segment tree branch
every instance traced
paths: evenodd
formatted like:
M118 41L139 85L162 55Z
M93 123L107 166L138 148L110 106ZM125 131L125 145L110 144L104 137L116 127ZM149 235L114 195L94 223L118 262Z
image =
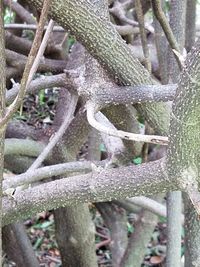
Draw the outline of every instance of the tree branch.
M93 162L95 163L88 161L82 161L78 162L71 162L53 165L48 166L40 168L15 176L9 177L11 178L5 178L4 180L3 187L5 191L9 188L16 188L16 187L21 185L34 183L40 181L44 179L50 178L54 176L62 176L68 174L66 173L81 172L88 172L94 170L95 168L102 167L102 169L105 164L105 162Z
M181 74L181 76L173 106L172 117L170 128L170 142L168 152L168 165L169 175L176 177L179 184L183 191L187 192L198 214L200 214L199 201L199 194L198 190L200 163L198 158L200 143L200 123L199 102L198 100L200 96L199 91L200 78L199 71L200 66L199 62L200 56L200 39L198 39L195 46L188 55L186 61L186 66ZM183 140L184 137L184 144Z
M73 95L71 99L70 106L67 114L62 124L56 133L51 137L49 142L42 152L38 157L33 163L27 171L28 174L28 172L38 168L42 163L49 155L52 150L62 137L67 128L73 119L74 113L78 99L78 97L74 95Z
M111 22L105 20L100 17L96 16L92 6L88 1L72 1L67 0L64 2L61 0L52 0L52 7L50 14L59 24L65 28L70 30L76 37L102 65L108 72L114 76L116 81L126 85L155 84L155 82L150 75L132 54L131 51L117 32ZM153 128L160 132L162 134L166 134L168 131L170 107L161 103L140 105L140 110ZM37 9L41 9L41 0L27 0L28 2L33 4ZM93 29L91 31L87 31L87 38L85 38L86 33L85 28Z
M173 33L171 29L168 21L162 9L161 2L161 0L152 0L152 5L154 14L162 27L163 30L170 45L171 49L177 51L180 55L181 53L179 46ZM174 54L176 59L178 64L179 64L180 69L182 69L182 64L179 59L179 58L175 52Z
M32 140L26 139L8 138L10 139L5 139L5 155L24 155L32 157L36 157L41 153L45 146L45 144L41 142L34 141Z
M152 135L147 135L137 134L126 132L119 130L112 129L105 126L97 121L95 117L96 109L96 105L93 103L89 101L88 101L86 105L87 111L87 118L90 125L99 131L104 133L110 135L122 138L127 140L131 140L139 142L144 142L157 144L166 145L168 144L168 139L167 137Z
M36 79L31 82L26 91L27 94L34 94L38 93L41 89L57 87L65 87L66 89L67 85L69 85L68 81L66 77L66 74L62 73L62 74L47 76L41 76L41 77ZM15 98L18 93L20 85L17 83L15 84L14 84L12 88L6 92L6 104L10 104Z
M13 102L9 107L5 115L1 121L0 120L0 125L5 125L17 110L21 104L22 101L27 87L30 82L31 81L34 74L39 63L40 55L39 49L42 37L44 25L46 20L49 9L50 3L49 5L49 0L44 0L44 4L42 10L38 27L32 46L31 50L29 54L28 58L22 78L21 82L20 89L17 96ZM35 62L37 54L39 55L39 58L37 59L37 63ZM46 43L48 39L44 39L44 43ZM42 51L45 48L41 48Z
M161 102L172 101L174 98L176 92L177 86L177 84L159 85L146 85L128 86L120 87L112 84L112 86L111 87L108 83L107 87L106 85L102 85L96 90L91 94L91 100L101 107L104 107L109 105L126 104L132 104L150 102Z
M99 172L93 172L89 174L74 177L70 177L50 182L22 191L18 194L15 195L15 200L7 198L5 198L3 203L4 211L4 224L12 223L27 217L31 216L36 213L44 210L53 209L63 206L72 205L85 202L98 202L135 196L155 194L179 189L177 185L174 182L173 178L169 179L166 174L164 162L161 160L150 163L147 163L137 166L122 167L114 169L99 170Z
M5 45L4 26L3 28L4 23L4 19L3 15L4 13L2 1L0 1L0 121L4 118L5 114L6 107L5 102L6 82L6 66L5 49ZM2 187L3 176L4 162L4 153L5 133L5 125L0 125L0 266L2 266L2 218L3 214L2 207L2 198L3 194Z
M17 2L15 2L11 0L3 0L4 4L9 7L25 22L29 24L35 24L36 22L36 21L32 15L22 6ZM7 25L3 26L6 27L6 26Z

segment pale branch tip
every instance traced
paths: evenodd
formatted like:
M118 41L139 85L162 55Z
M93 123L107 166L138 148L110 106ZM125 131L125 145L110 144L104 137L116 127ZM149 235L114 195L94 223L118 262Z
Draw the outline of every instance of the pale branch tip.
M103 125L96 120L95 115L96 111L96 107L95 103L89 101L86 103L87 117L88 121L90 125L99 131L109 135L115 136L123 139L130 140L138 142L142 142L155 144L164 145L168 145L168 137L152 135L148 135L138 134L127 132L121 130L117 130L109 128Z

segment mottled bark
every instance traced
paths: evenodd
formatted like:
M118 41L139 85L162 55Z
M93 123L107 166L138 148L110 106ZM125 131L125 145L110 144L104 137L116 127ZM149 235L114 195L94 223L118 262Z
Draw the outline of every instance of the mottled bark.
M134 232L133 232L129 238L127 249L124 255L120 264L120 267L132 267L139 266L142 264L145 254L145 249L147 248L147 244L149 243L151 236L157 222L157 216L151 212L143 210L140 212L138 221L136 223Z
M181 75L181 79L177 90L177 94L173 106L173 114L170 127L170 142L168 152L168 175L172 177L176 177L177 182L182 190L187 192L192 200L194 205L198 210L198 206L196 202L196 196L198 189L199 175L198 175L200 168L199 156L200 136L200 118L199 111L200 107L199 98L199 83L200 79L199 70L200 40L198 40L195 46L191 51L186 61L186 66ZM193 260L197 260L195 254Z
M81 204L71 207L61 208L54 211L56 230L56 236L62 259L63 266L78 266L93 267L97 266L97 262L95 252L94 227L90 217L89 209L87 204ZM61 161L62 162L66 162L71 160L75 160L81 146L87 138L89 131L88 125L84 116L84 112L79 112L74 119L63 136L54 149L54 154L56 150L55 162ZM70 94L66 91L61 91L58 105L56 119L59 115L59 120L54 122L54 127L58 123L62 123L64 115L68 113L68 105L70 101ZM76 54L74 53L71 58L72 62L74 58L73 66L77 64L77 60L75 60Z
M95 15L94 9L89 1L60 1L52 1L52 8L50 16L54 19L61 25L72 32L77 38L101 64L111 74L115 77L115 80L127 85L144 84L150 84L154 83L149 74L132 54L130 50L119 35L112 24L108 21L106 21L102 18ZM157 104L152 103L148 104L140 105L140 109L151 125L158 131L163 134L168 133L169 119L169 112L170 108L163 104ZM39 10L41 7L41 0L28 0L28 3L33 3ZM86 29L91 29L89 30L86 34Z
M173 178L168 178L165 171L165 167L162 161L154 161L156 162L143 164L140 166L132 166L101 170L101 176L98 171L94 172L85 175L61 179L44 184L39 185L35 187L24 190L15 196L16 201L13 203L13 199L5 198L4 206L4 224L6 224L25 218L43 210L54 209L63 206L72 205L87 202L92 202L109 201L112 199L116 199L142 195L150 195L169 191L178 190L179 188Z
M173 266L176 267L180 267L181 261L181 241L182 225L181 221L182 209L182 196L181 192L169 192L167 195L167 238L168 236L167 245L167 249L166 266L169 267ZM179 46L180 51L182 52L184 47L185 39L185 24L186 4L186 0L176 1L172 0L170 4L170 25L177 42ZM171 48L169 48L168 68L169 82L178 82L178 78L180 74L180 67L177 63L175 58L173 52L171 52Z
M77 266L88 267L93 267L97 266L97 262L95 253L94 236L95 232L94 225L90 217L89 209L87 204L81 204L75 205L65 208L61 208L54 211L56 232L56 237L59 247L62 258L62 267L73 267Z
M163 30L159 22L154 15L154 19L155 35L156 36L155 41L156 47L158 60L159 64L159 68L160 76L162 84L167 84L168 80L168 72L167 63L168 53L167 49L168 45L167 44L167 40ZM163 8L165 1L163 0L161 2L162 8Z
M170 5L170 25L174 35L179 46L179 51L182 53L185 42L185 31L186 11L186 0L182 0L178 1L175 0L171 0ZM180 72L180 66L177 64L174 53L171 50L171 48L169 48L168 61L168 72L170 84L172 82L177 82Z

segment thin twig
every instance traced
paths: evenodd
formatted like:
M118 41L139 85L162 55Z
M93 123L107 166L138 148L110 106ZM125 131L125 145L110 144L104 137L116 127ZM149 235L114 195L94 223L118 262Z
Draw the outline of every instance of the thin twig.
M96 109L96 105L92 102L88 101L86 105L87 113L87 118L90 125L99 131L102 132L106 133L106 134L122 138L128 140L130 140L140 142L144 142L157 144L164 145L168 145L168 137L161 136L149 135L136 134L119 130L115 130L107 127L101 124L97 121L95 117Z
M67 175L68 173L75 172L88 172L98 168L99 167L104 167L107 161L94 162L88 161L81 161L77 162L70 162L59 164L47 166L18 175L7 178L4 179L3 187L4 191L12 188L14 189L18 186L30 184L36 182L53 177L54 176L58 176Z
M30 83L33 78L33 77L36 72L39 65L41 59L43 55L47 45L48 41L49 38L53 28L54 23L51 19L48 25L47 29L43 38L40 46L36 57L31 68L27 82L26 89L30 84Z
M143 51L143 52L145 59L145 65L148 71L151 73L151 63L150 59L149 50L148 46L146 33L145 31L144 14L143 15L142 5L140 0L135 0L135 8L139 25L140 31L141 40Z
M19 24L15 23L15 24L10 23L5 25L4 24L4 29L8 30L13 29L31 30L35 31L37 28L37 26L32 24ZM121 35L125 35L133 33L138 33L139 31L138 27L134 27L131 25L114 25L116 29L119 33ZM66 31L63 27L59 26L54 26L52 30L54 32L66 32ZM45 31L47 28L47 26L45 26L44 29Z
M59 129L56 133L50 140L50 141L43 151L29 168L27 171L27 173L39 167L52 150L57 143L63 135L73 118L73 116L76 106L78 100L78 96L74 95L72 95L72 97L68 114L67 115Z
M18 109L20 106L23 100L24 94L25 96L26 89L32 78L34 74L33 70L32 72L32 66L35 70L36 69L36 65L33 66L35 60L40 46L43 32L48 12L50 5L50 0L44 0L43 8L42 9L40 19L36 33L31 50L29 54L28 58L22 78L19 92L17 96L13 102L9 107L7 110L6 114L2 120L0 122L0 126L5 125L8 121ZM39 57L37 61L39 65Z
M178 52L178 54L182 54L181 53L179 46L173 33L170 26L168 21L162 9L161 2L160 0L152 0L152 5L153 11L155 16L159 22L164 32L173 52L174 52L174 50ZM182 69L182 62L180 62L179 58L176 53L174 53L178 64L179 64L180 69Z
M147 70L151 73L152 68L151 65L149 50L147 40L147 38L144 26L144 16L142 8L142 5L140 0L136 0L135 3L135 8L139 25L140 31L141 40L143 52L145 60L145 66ZM146 162L148 157L148 151L149 145L148 143L144 143L142 151L142 154L143 162ZM149 128L147 122L145 122L145 134L148 133Z

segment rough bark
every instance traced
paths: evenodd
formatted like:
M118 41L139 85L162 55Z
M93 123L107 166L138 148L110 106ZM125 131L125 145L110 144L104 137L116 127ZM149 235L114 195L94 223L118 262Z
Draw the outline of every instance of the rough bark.
M185 41L185 35L186 7L186 0L181 0L177 1L175 0L171 0L170 5L170 25L177 42L179 46L179 48L181 52L182 53ZM172 82L177 82L177 77L179 77L180 73L180 68L177 63L174 54L171 50L171 48L169 48L169 52L168 59L169 60L168 67L169 81Z
M167 40L162 28L159 23L155 16L154 17L154 18L155 35L156 35L155 41L157 53L157 55L159 63L159 68L161 80L162 84L167 84L168 80L168 76L167 61L168 54L167 47ZM162 8L164 5L165 0L162 0Z
M200 105L199 100L199 83L200 79L199 70L200 40L198 40L195 46L191 51L186 60L186 66L181 74L181 78L172 110L173 114L170 126L170 142L168 152L168 175L175 177L181 189L187 192L193 201L193 205L195 205L195 193L198 189L197 183L199 182L199 175L198 175L200 167L199 156L200 134L200 122L199 109ZM193 260L197 260L197 256L195 253Z
M181 221L182 209L182 196L181 192L169 192L167 195L167 238L168 236L167 245L167 249L166 266L169 267L173 266L176 267L180 267L181 261L181 239L182 225ZM186 4L186 0L176 1L172 0L170 4L170 25L177 42L179 46L181 52L183 51L185 40L185 24ZM168 66L169 82L178 82L178 78L180 74L180 69L172 52L169 49L169 59Z
M53 1L50 16L61 25L65 28L70 30L76 37L102 65L108 72L114 76L116 81L119 81L126 85L145 84L150 84L154 83L149 74L132 54L130 50L124 42L111 23L96 15L90 2L91 1L63 1ZM168 105L152 103L141 105L140 109L153 127L161 133L165 135L168 131L169 121L169 109ZM41 0L27 0L28 3L31 3L39 9L41 8ZM86 29L91 29L86 32Z
M94 238L95 231L93 222L92 222L87 204L81 204L75 205L65 208L61 208L54 211L55 221L56 239L57 239L62 258L62 267L73 267L77 266L88 267L90 266L93 267L97 266L97 261L95 253Z
M96 255L95 254L94 231L94 227L90 217L89 209L87 204L81 204L71 207L61 208L54 211L56 230L56 236L59 248L61 253L62 261L63 266L78 266L93 267L97 265ZM81 121L76 121L75 128L73 126L73 120L65 133L62 138L57 145L54 150L57 154L56 161L66 162L70 160L75 159L80 148L86 139L89 132L89 128L87 123L83 116L80 116ZM70 99L70 94L66 91L62 90L60 93L61 97L59 99L56 118L60 117L54 126L58 123L62 123L63 117L67 112L68 106ZM74 53L74 57L72 56L71 60L75 59L76 55ZM73 130L78 130L78 134L74 133ZM76 60L72 64L77 64ZM83 126L82 131L81 130L81 125ZM80 112L76 117L79 117ZM76 137L79 136L79 139Z
M101 170L99 176L99 171L84 175L62 179L39 185L35 187L24 190L15 196L15 202L13 199L5 198L3 202L4 214L4 225L30 216L36 213L44 210L53 209L63 206L72 205L85 202L98 202L141 195L151 195L169 191L178 190L179 188L175 181L172 177L168 178L165 171L165 167L162 161L156 161L152 163L147 163L137 166L132 166Z
M128 246L120 264L120 267L130 267L139 266L142 264L145 254L145 250L150 240L150 238L157 222L157 216L154 214L150 212L143 209L139 214L139 218L135 226L136 229L134 231L129 238Z

